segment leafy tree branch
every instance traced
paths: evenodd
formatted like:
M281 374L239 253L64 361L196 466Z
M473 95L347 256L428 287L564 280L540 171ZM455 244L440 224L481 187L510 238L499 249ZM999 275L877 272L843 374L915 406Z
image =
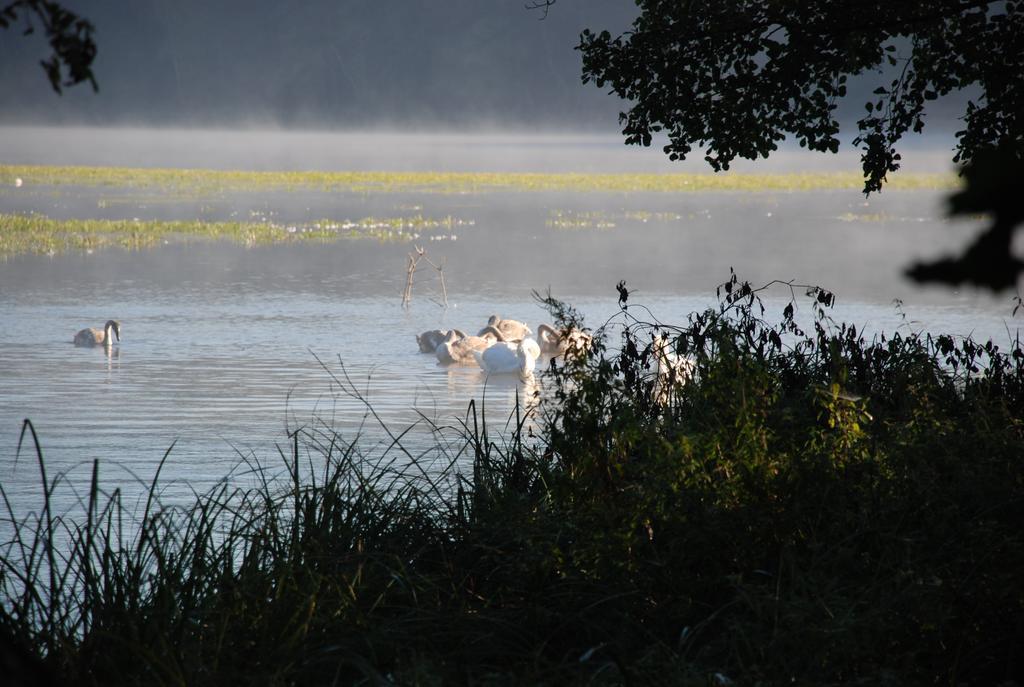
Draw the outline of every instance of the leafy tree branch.
M629 30L615 37L608 31L583 30L577 49L582 53L582 81L607 89L630 104L619 120L627 143L649 146L657 135L668 138L663 150L673 160L683 160L699 149L714 171L728 170L735 158L766 158L788 137L811 150L837 153L839 145L838 101L848 96L848 78L898 68L896 77L878 85L857 124L865 194L880 190L889 173L899 170L901 157L896 147L906 133L924 131L927 102L967 89L979 94L967 101L952 161L970 167L979 159L1009 173L1020 169L1024 156L1024 14L1019 1L942 0L924 4L915 0L636 0L640 13ZM995 289L1014 285L1023 265L1009 253L1010 239L1022 213L990 205L976 210L997 213L998 239L987 244L981 254L990 257L1000 250L997 270L988 269L977 255L951 259L957 266L934 270L920 264L908 272L916 280L977 284ZM1009 180L1011 201L1019 207L1024 201L1021 177ZM976 172L965 176L969 186L989 189L988 175ZM967 194L992 200L995 196L985 190ZM554 0L534 4L548 10Z
M89 21L68 10L56 2L45 0L16 0L0 7L0 29L8 29L20 21L23 27L22 34L29 35L35 32L37 24L41 26L52 50L50 57L40 62L54 91L60 94L62 89L87 81L92 85L94 91L99 90L91 67L98 50L92 38L94 28Z

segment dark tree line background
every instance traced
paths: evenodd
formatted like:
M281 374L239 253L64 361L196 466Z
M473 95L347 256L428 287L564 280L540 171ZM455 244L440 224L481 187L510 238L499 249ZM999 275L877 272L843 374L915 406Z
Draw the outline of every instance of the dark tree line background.
M68 88L61 99L54 99L37 66L49 49L37 18L20 4L19 20L0 35L0 123L28 123L170 126L279 126L295 128L410 127L515 127L531 131L548 126L598 128L614 122L618 104L596 90L579 88L579 55L573 49L585 19L627 26L637 8L619 0L596 0L563 10L544 21L524 10L522 0L465 0L380 2L376 0L305 0L296 4L270 0L62 0L59 5L89 20L95 28L91 35L99 49L91 65L102 92L95 98L90 88ZM26 18L34 20L36 35L20 36Z

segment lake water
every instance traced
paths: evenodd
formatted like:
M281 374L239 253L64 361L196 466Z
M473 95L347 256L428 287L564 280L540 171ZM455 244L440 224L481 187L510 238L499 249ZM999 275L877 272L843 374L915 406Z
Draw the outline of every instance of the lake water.
M333 243L246 247L227 243L177 242L138 252L98 251L92 254L16 257L0 265L0 481L17 513L41 507L38 469L31 449L14 460L23 418L34 421L50 476L62 471L79 491L87 481L92 459L100 458L103 487L137 495L173 443L162 478L167 502L183 501L226 478L244 482L243 456L278 467L277 444L287 451L287 432L300 427L331 426L369 453L387 451L391 438L368 413L363 400L342 391L330 376L347 373L384 423L396 433L419 423L402 441L414 455L448 438L457 447L456 430L470 400L485 401L491 425L503 426L522 384L513 379L486 379L478 368L441 366L417 350L414 334L432 328L479 329L493 312L535 324L549 319L531 292L548 290L582 310L593 327L617 312L615 284L624 279L633 292L629 302L647 306L663 322L682 322L689 312L715 304L714 287L728 277L730 267L756 284L778 279L825 286L839 296L835 316L869 332L924 329L1005 341L1018 326L1009 299L942 289L920 289L901 278L901 270L913 259L934 256L962 246L979 225L942 219L943 198L936 192L886 192L867 201L857 192L668 195L512 193L443 194L239 193L185 201L122 189L6 189L0 190L0 212L38 212L57 218L225 219L263 217L282 224L369 217L455 217L463 224L427 230L413 241L346 240ZM425 245L431 258L444 261L450 308L439 307L440 285L426 270L418 273L409 310L400 307L407 256L414 244ZM110 351L73 347L73 332L114 318L123 324L122 341ZM767 300L779 315L789 294L778 288ZM73 491L63 490L57 510L74 505Z

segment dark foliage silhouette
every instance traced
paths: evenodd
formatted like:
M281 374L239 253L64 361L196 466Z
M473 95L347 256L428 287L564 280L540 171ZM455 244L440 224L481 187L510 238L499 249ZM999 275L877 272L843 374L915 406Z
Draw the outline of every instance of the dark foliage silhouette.
M67 9L58 3L45 0L16 0L0 8L0 28L9 29L21 21L23 35L34 34L37 22L41 26L52 50L52 55L40 62L54 91L60 94L63 88L88 81L96 91L98 87L91 68L98 49L92 38L94 28L90 22Z
M683 160L699 147L713 170L728 170L735 158L766 158L789 136L810 150L835 153L839 149L837 102L846 96L849 77L888 70L896 78L882 77L857 124L866 193L880 190L889 173L899 170L901 157L895 147L906 133L924 131L927 103L965 88L978 93L967 101L953 161L968 166L968 190L953 202L955 212L992 212L996 223L961 256L908 270L915 280L955 284L966 282L994 289L1014 286L1022 266L1008 251L1014 227L1021 216L1023 182L1019 173L992 185L987 178L1019 168L1024 157L1024 19L1019 2L992 2L981 0L896 1L748 0L727 3L638 0L640 14L629 31L617 36L585 30L580 41L583 83L592 82L631 103L620 118L626 143L649 146L657 135L668 137L663 151L673 160ZM981 171L987 164L996 164L993 172ZM547 10L554 2L533 3ZM960 209L968 197L970 210Z

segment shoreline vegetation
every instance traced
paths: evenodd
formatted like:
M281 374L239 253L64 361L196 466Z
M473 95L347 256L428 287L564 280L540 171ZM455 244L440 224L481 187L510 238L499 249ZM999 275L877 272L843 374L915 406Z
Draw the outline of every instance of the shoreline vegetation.
M835 173L745 174L738 173L668 174L386 172L318 172L314 171L270 172L143 168L0 165L0 187L12 187L20 178L26 190L35 187L86 186L114 187L122 189L156 189L201 195L228 192L299 191L320 191L366 193L388 193L411 192L461 194L496 192L642 192L665 193L696 192L787 192L822 190L863 190L862 172ZM959 186L956 174L896 173L885 185L885 190L953 190Z
M38 513L4 522L12 534L0 547L0 637L15 684L145 685L296 684L411 685L1024 685L1024 463L1024 355L1019 338L1008 348L944 335L912 334L870 338L828 316L835 297L822 289L775 284L794 295L782 312L767 314L759 290L733 276L719 287L720 304L674 325L648 321L623 284L613 329L598 328L592 353L567 360L544 373L553 390L534 411L516 410L509 433L494 434L473 403L461 423L463 440L414 457L403 451L401 431L382 455L370 456L328 428L312 426L291 435L282 453L285 482L235 490L226 483L185 508L162 509L157 472L143 513L126 512L118 493L100 493L97 462L79 513L53 513L50 498L62 477L47 476L44 457L34 441L43 486ZM665 346L694 363L688 380L652 374ZM582 326L576 311L548 297L544 300L558 324ZM342 393L361 393L343 371L324 365ZM799 307L813 309L813 331L800 329L793 316ZM26 421L25 450L33 447L34 431Z

